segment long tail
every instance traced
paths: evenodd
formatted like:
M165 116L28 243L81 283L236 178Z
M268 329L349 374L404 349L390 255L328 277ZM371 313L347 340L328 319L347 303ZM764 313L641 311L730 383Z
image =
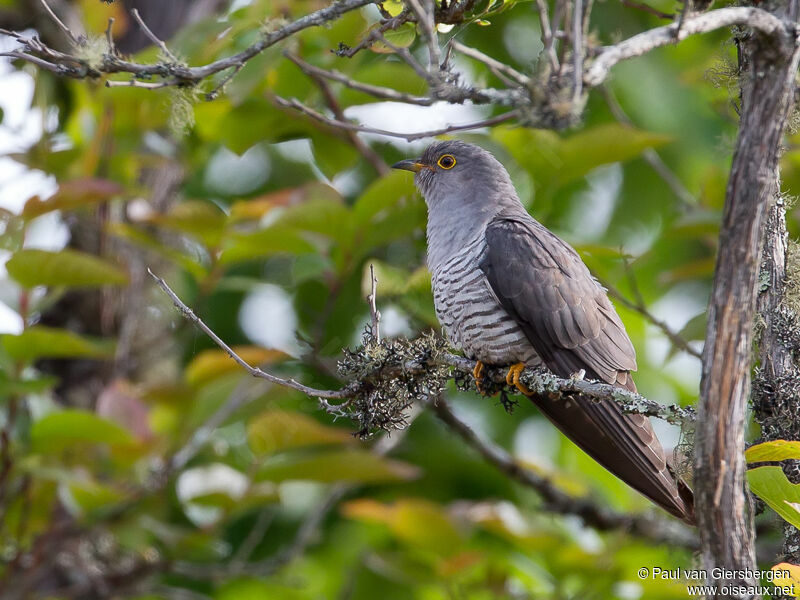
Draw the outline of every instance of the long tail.
M623 413L617 403L609 400L596 401L587 399L569 400L551 400L545 397L538 396L531 398L541 411L567 436L602 466L673 515L691 525L695 524L693 494L689 486L675 474L656 435L648 418L642 415ZM621 372L615 385L636 392L635 384L629 373Z

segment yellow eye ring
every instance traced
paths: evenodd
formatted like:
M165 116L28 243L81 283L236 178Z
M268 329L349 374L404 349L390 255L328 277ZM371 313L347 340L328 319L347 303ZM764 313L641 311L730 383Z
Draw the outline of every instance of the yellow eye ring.
M450 154L445 154L438 158L437 165L441 168L447 170L452 169L456 164L456 160L454 156Z

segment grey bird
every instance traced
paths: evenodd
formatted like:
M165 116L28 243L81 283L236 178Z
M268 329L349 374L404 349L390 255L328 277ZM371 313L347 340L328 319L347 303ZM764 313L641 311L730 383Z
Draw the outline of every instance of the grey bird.
M574 249L530 216L520 201L505 167L486 150L460 141L444 141L431 144L420 158L397 162L392 168L414 171L416 184L428 206L427 243L436 313L450 341L476 363L474 374L479 387L484 364L510 367L506 381L527 395L531 395L518 378L525 366L544 365L560 377L583 376L636 392L631 372L637 370L634 347L604 289L591 274ZM542 395L532 395L533 402L559 429L605 468L676 517L693 524L693 494L687 485L675 475L647 416L623 413L617 403L609 400L552 400Z

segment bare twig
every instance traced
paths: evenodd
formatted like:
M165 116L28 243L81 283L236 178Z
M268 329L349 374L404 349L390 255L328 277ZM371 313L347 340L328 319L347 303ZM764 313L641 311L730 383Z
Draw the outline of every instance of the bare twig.
M639 301L634 302L625 296L613 286L605 281L598 279L607 290L609 295L625 307L638 313L644 317L664 333L670 340L674 346L691 355L702 360L702 353L693 348L684 338L674 331L662 320L651 313L643 302Z
M344 388L340 390L324 390L311 388L291 379L280 378L251 365L244 360L212 330L188 307L180 299L164 280L148 269L148 273L152 276L161 289L166 293L185 318L190 321L208 336L238 364L252 376L263 379L272 383L296 390L313 397L317 397L321 399L345 399L353 393L354 389L350 388Z
M433 75L439 70L441 62L441 58L434 19L435 2L427 2L421 3L420 0L407 0L407 3L411 8L416 17L417 23L428 48L429 56L429 70Z
M105 33L109 53L112 55L116 55L117 53L115 43L113 37L112 30L115 20L113 17L109 17L107 27Z
M105 86L109 88L122 87L134 87L153 90L174 86L176 81L167 80L152 82L143 81L135 79L131 79L126 81L108 80L105 82Z
M239 53L216 60L205 65L192 67L180 64L164 43L157 39L145 25L143 30L165 53L170 60L153 64L143 64L124 60L110 52L104 55L102 63L95 68L90 68L78 57L56 53L32 38L14 35L23 45L22 51L9 55L35 64L57 74L76 78L97 77L103 74L126 73L139 77L157 76L166 78L168 85L193 85L216 73L240 66L273 45L307 28L321 25L337 19L346 13L376 2L376 0L339 0L326 7L306 15L276 30L260 36L258 41ZM52 17L73 43L80 44L80 40L57 18L44 1L40 0ZM44 60L36 55L47 53ZM144 25L139 17L140 25Z
M533 489L542 496L547 510L558 514L578 516L588 525L602 531L622 529L637 536L668 544L693 548L697 547L698 540L691 530L675 521L647 515L631 515L614 511L596 502L590 496L574 497L566 493L553 483L550 479L522 466L502 448L483 438L454 414L448 405L442 398L438 398L430 406L439 419L443 422L469 446L474 449L486 460L506 475L525 486Z
M232 67L226 75L220 79L219 83L209 92L205 96L206 100L211 101L217 98L221 90L223 90L229 81L238 74L240 70L244 67L244 63L238 64Z
M359 487L355 484L340 483L331 486L323 498L310 510L289 544L267 559L248 563L245 558L250 554L249 548L239 549L235 558L230 563L222 565L206 565L198 566L190 563L180 562L173 565L172 570L177 573L202 579L214 579L222 576L250 573L262 576L271 574L303 554L309 546L314 543L325 520L340 501ZM389 435L385 435L373 445L372 450L376 455L383 456L389 454L403 441L408 428ZM409 425L422 413L418 408L413 410L409 416ZM253 539L248 535L249 545L253 547ZM262 540L256 538L255 545Z
M244 382L240 382L225 402L198 428L194 432L184 446L174 453L167 466L167 475L179 471L185 467L188 463L203 447L211 438L214 432L233 414L240 408L255 399L263 393L263 388L249 386Z
M164 41L160 39L153 33L140 16L138 11L136 8L132 8L130 12L147 38L160 49L163 54L171 61L178 62L177 57L169 50Z
M431 82L431 75L413 56L407 48L398 46L389 41L383 34L382 32L375 31L374 33L377 40L378 40L390 49L413 69L419 77L426 81Z
M687 189L679 178L665 163L656 150L647 147L643 153L643 158L667 185L680 202L681 208L687 210L694 207L698 204L697 200ZM633 123L621 106L613 92L607 85L602 85L600 89L612 114L617 121L626 126L634 127Z
M285 53L286 57L297 65L302 71L310 76L322 77L344 85L352 89L366 93L374 97L391 101L422 106L430 106L436 102L433 98L416 96L398 91L393 89L359 82L335 70L329 71L315 66L290 53Z
M344 134L351 144L364 158L380 176L386 176L392 171L380 155L361 139L355 131L345 129ZM333 114L337 121L345 122L346 118L344 112L336 98L327 81L323 77L315 75L310 75L320 89L327 105Z
M412 141L459 131L467 131L491 126L514 119L518 115L517 111L513 110L497 116L468 124L447 126L439 129L416 133L404 133L363 126L353 123L330 118L301 103L296 99L286 99L279 96L273 96L274 100L279 106L294 109L313 119L332 127L354 131L403 139Z
M583 35L583 0L573 0L572 39L573 79L572 102L574 111L582 107L581 99L583 92L583 54L584 50Z
M65 34L74 45L81 45L81 39L73 33L69 27L59 18L47 3L46 0L40 0L40 3L51 18Z
M550 24L548 8L545 0L536 0L541 28L541 36L544 48L543 51L548 58L551 72L557 72L559 67L557 55L554 48L554 40Z
M374 265L370 264L371 291L367 298L369 304L371 317L371 333L372 337L376 342L380 342L380 325L381 315L376 306L377 294L377 285L378 281L374 273Z
M502 79L509 85L515 84L525 86L530 85L530 78L510 66L503 63L475 49L462 44L453 38L451 45L455 50L465 55L484 64L497 76ZM513 82L509 81L508 78L512 78Z
M788 47L793 44L793 35L789 25L777 17L764 10L751 7L731 7L714 10L696 16L688 17L678 31L677 26L673 24L649 30L602 50L584 74L584 84L593 87L598 86L604 81L612 67L621 61L640 56L656 48L672 44L693 35L707 32L734 25L748 26L759 31L767 36Z

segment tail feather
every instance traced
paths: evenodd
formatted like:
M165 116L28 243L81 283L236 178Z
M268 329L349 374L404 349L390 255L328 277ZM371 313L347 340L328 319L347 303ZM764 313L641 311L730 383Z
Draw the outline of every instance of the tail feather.
M688 485L676 476L654 431L648 417L641 415L623 413L619 405L611 400L597 400L582 398L566 400L552 400L544 396L536 396L531 399L542 412L569 438L601 465L674 516L694 526L693 494ZM632 391L637 391L630 373L620 372L614 385Z

